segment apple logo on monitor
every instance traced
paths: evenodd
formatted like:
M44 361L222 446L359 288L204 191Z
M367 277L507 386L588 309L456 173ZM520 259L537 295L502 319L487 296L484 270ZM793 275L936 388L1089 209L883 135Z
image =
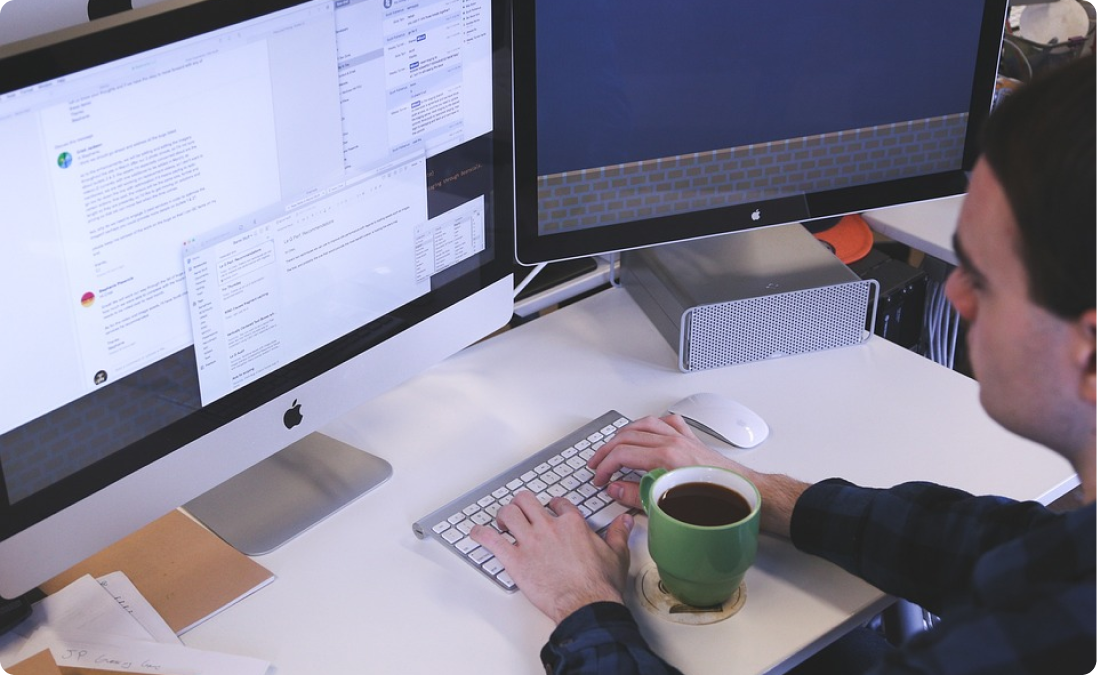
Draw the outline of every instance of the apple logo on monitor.
M762 214L760 209L755 209L750 216L751 220L756 222L762 219Z
M288 430L300 424L303 420L303 415L301 411L301 404L295 399L292 405L283 415L283 423Z

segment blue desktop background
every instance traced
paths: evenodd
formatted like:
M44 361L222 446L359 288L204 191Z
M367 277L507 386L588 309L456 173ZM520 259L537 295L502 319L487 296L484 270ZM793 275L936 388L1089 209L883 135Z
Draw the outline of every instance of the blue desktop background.
M538 171L540 175L649 159L968 111L983 2L924 0L914 5L868 0L830 0L822 4L787 0L677 0L542 0L537 6Z

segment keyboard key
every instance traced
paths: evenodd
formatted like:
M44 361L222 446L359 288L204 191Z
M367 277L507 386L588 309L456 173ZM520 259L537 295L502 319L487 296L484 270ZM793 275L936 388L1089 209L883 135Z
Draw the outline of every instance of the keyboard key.
M456 549L461 552L467 554L480 547L479 545L469 537L465 537L454 544Z
M581 483L577 489L576 487L577 492L581 494L586 498L592 497L602 491L590 483Z
M473 550L468 557L478 564L481 564L489 559L493 557L489 550L481 547Z
M488 512L482 511L473 515L473 516L470 520L477 524L488 524L494 519Z
M584 467L575 471L574 477L581 482L586 483L593 479L595 473L588 468Z
M591 516L587 519L588 524L595 530L600 530L608 526L615 518L624 513L628 512L628 508L616 502L611 502L602 509Z
M597 512L607 504L597 496L594 496L584 501L584 505L593 512ZM459 529L462 525L458 525Z

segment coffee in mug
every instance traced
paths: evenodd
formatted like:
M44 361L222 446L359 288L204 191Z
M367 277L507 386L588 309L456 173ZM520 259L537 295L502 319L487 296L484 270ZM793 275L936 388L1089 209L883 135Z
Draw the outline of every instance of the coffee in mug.
M751 509L745 498L735 491L717 484L704 482L694 482L675 486L667 490L659 499L659 505L666 514L679 521L700 526L716 526L727 525L745 519L750 513Z

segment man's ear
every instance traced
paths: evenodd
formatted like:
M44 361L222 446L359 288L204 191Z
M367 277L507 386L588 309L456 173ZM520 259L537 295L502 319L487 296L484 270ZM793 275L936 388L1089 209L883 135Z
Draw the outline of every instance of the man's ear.
M1091 404L1097 404L1097 376L1094 371L1097 366L1097 310L1091 309L1082 314L1077 321L1077 347L1075 351L1075 361L1081 369L1081 396Z

